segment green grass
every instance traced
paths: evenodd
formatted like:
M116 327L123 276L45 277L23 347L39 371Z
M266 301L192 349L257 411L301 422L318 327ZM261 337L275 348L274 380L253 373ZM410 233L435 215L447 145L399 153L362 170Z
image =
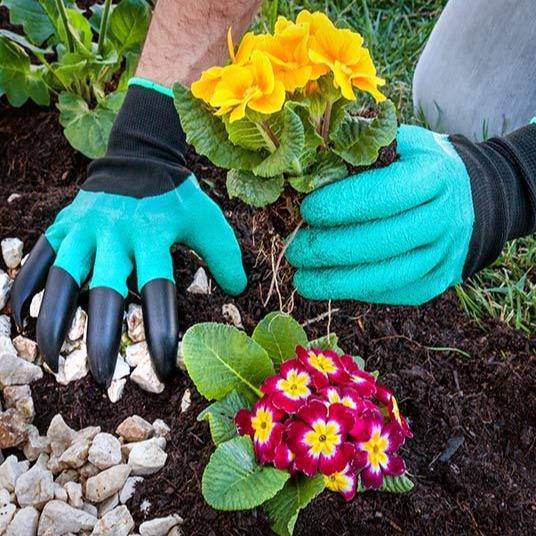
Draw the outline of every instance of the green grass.
M292 19L302 9L325 11L337 25L347 26L360 32L364 37L371 51L380 75L387 80L386 92L397 106L401 121L423 124L413 111L411 93L413 72L421 51L447 0L269 0L263 7L263 15L257 25L265 30L279 13ZM480 320L490 316L501 319L514 327L532 335L536 333L536 236L509 243L505 248L502 255L491 268L486 269L466 284L456 289L462 306L473 317Z

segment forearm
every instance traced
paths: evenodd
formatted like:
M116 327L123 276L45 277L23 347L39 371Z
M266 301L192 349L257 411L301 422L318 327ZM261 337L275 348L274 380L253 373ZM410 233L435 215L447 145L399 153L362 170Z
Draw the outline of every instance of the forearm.
M155 9L136 75L153 81L170 88L177 81L187 85L199 77L202 71L211 66L223 63L227 56L226 35L229 27L232 26L235 40L246 30L263 0L221 0L217 2L210 0L159 0Z

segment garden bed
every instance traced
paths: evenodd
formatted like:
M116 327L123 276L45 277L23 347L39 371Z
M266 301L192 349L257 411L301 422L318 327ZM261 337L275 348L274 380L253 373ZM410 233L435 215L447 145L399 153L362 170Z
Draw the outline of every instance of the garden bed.
M224 173L192 154L189 164L204 183L204 188L220 203L235 228L244 253L249 282L246 292L234 300L215 287L209 296L185 293L200 260L182 247L174 254L181 332L196 322L223 321L222 305L232 301L239 309L247 332L268 312L282 308L304 324L309 336L323 336L329 328L339 335L341 347L364 357L370 370L379 369L397 394L406 415L410 418L414 435L403 451L416 487L406 496L366 493L346 505L338 495L324 494L300 515L295 534L420 533L529 534L535 523L536 433L536 343L498 322L490 321L479 327L461 311L452 291L421 308L394 308L347 302L306 302L293 292L290 267L283 261L277 266L284 239L298 220L297 203L287 196L268 209L255 210L238 201L228 200L224 186ZM146 479L128 505L137 522L144 520L138 505L147 498L151 503L147 518L178 512L185 518L185 535L270 534L269 524L262 513L216 513L204 502L200 488L201 474L213 449L207 424L196 422L196 415L206 404L183 374L177 375L161 395L150 395L129 382L122 399L113 406L89 376L66 387L58 385L50 374L33 385L37 428L44 433L52 417L60 412L71 426L78 428L98 423L105 431L113 431L123 419L134 412L150 421L162 417L171 427L167 464L162 471ZM17 236L24 240L26 253L60 210L75 196L77 184L84 180L86 160L72 150L62 135L55 112L29 105L17 111L0 103L0 237ZM192 405L186 413L180 414L180 401L186 388L192 389ZM6 199L14 192L22 196L8 204Z

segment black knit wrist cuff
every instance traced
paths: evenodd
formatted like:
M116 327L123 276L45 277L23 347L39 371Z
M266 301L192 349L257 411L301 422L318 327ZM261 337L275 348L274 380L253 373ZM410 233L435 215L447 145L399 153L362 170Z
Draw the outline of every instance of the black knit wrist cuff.
M475 221L467 258L463 269L463 279L469 277L491 263L499 256L506 241L532 233L536 230L536 125L528 125L503 138L493 138L483 143L475 144L462 136L451 136L451 141L460 155L466 166L470 177L475 217Z
M88 178L81 188L90 191L100 191L140 198L162 194L175 188L192 173L184 167L184 157L186 149L186 141L172 98L157 91L132 84L128 90L123 104L116 118L109 137L107 152L105 156L92 162L88 167Z

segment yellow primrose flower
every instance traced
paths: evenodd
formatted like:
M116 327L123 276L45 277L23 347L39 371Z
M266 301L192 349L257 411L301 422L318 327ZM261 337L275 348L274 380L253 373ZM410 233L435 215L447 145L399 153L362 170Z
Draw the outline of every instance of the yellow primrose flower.
M223 67L216 66L208 69L203 72L200 79L191 84L191 93L197 98L209 103L220 80L224 69Z
M296 24L305 24L309 26L310 35L314 37L318 32L323 32L330 29L335 29L335 27L331 20L322 12L316 12L312 13L307 10L302 10L298 15L296 20Z
M217 85L210 101L210 105L218 109L215 115L224 115L230 112L230 123L245 118L246 108L266 114L271 114L281 110L285 100L285 89L283 83L275 78L272 66L267 56L256 49L252 54L250 63L243 65L230 65L224 68L220 81Z
M235 53L235 47L232 36L232 28L230 27L227 33L227 44L230 58L233 64L243 65L250 61L252 54L254 50L262 50L266 35L257 35L252 32L247 32L242 38L237 51Z
M309 54L311 61L328 67L333 72L335 85L341 89L342 94L346 99L354 101L356 99L353 87L356 87L371 94L378 103L387 98L378 90L378 86L384 85L386 81L376 76L376 70L368 50L363 47L363 39L361 35L346 29L338 29L334 27L325 26L321 31L316 32L310 40L309 49Z

